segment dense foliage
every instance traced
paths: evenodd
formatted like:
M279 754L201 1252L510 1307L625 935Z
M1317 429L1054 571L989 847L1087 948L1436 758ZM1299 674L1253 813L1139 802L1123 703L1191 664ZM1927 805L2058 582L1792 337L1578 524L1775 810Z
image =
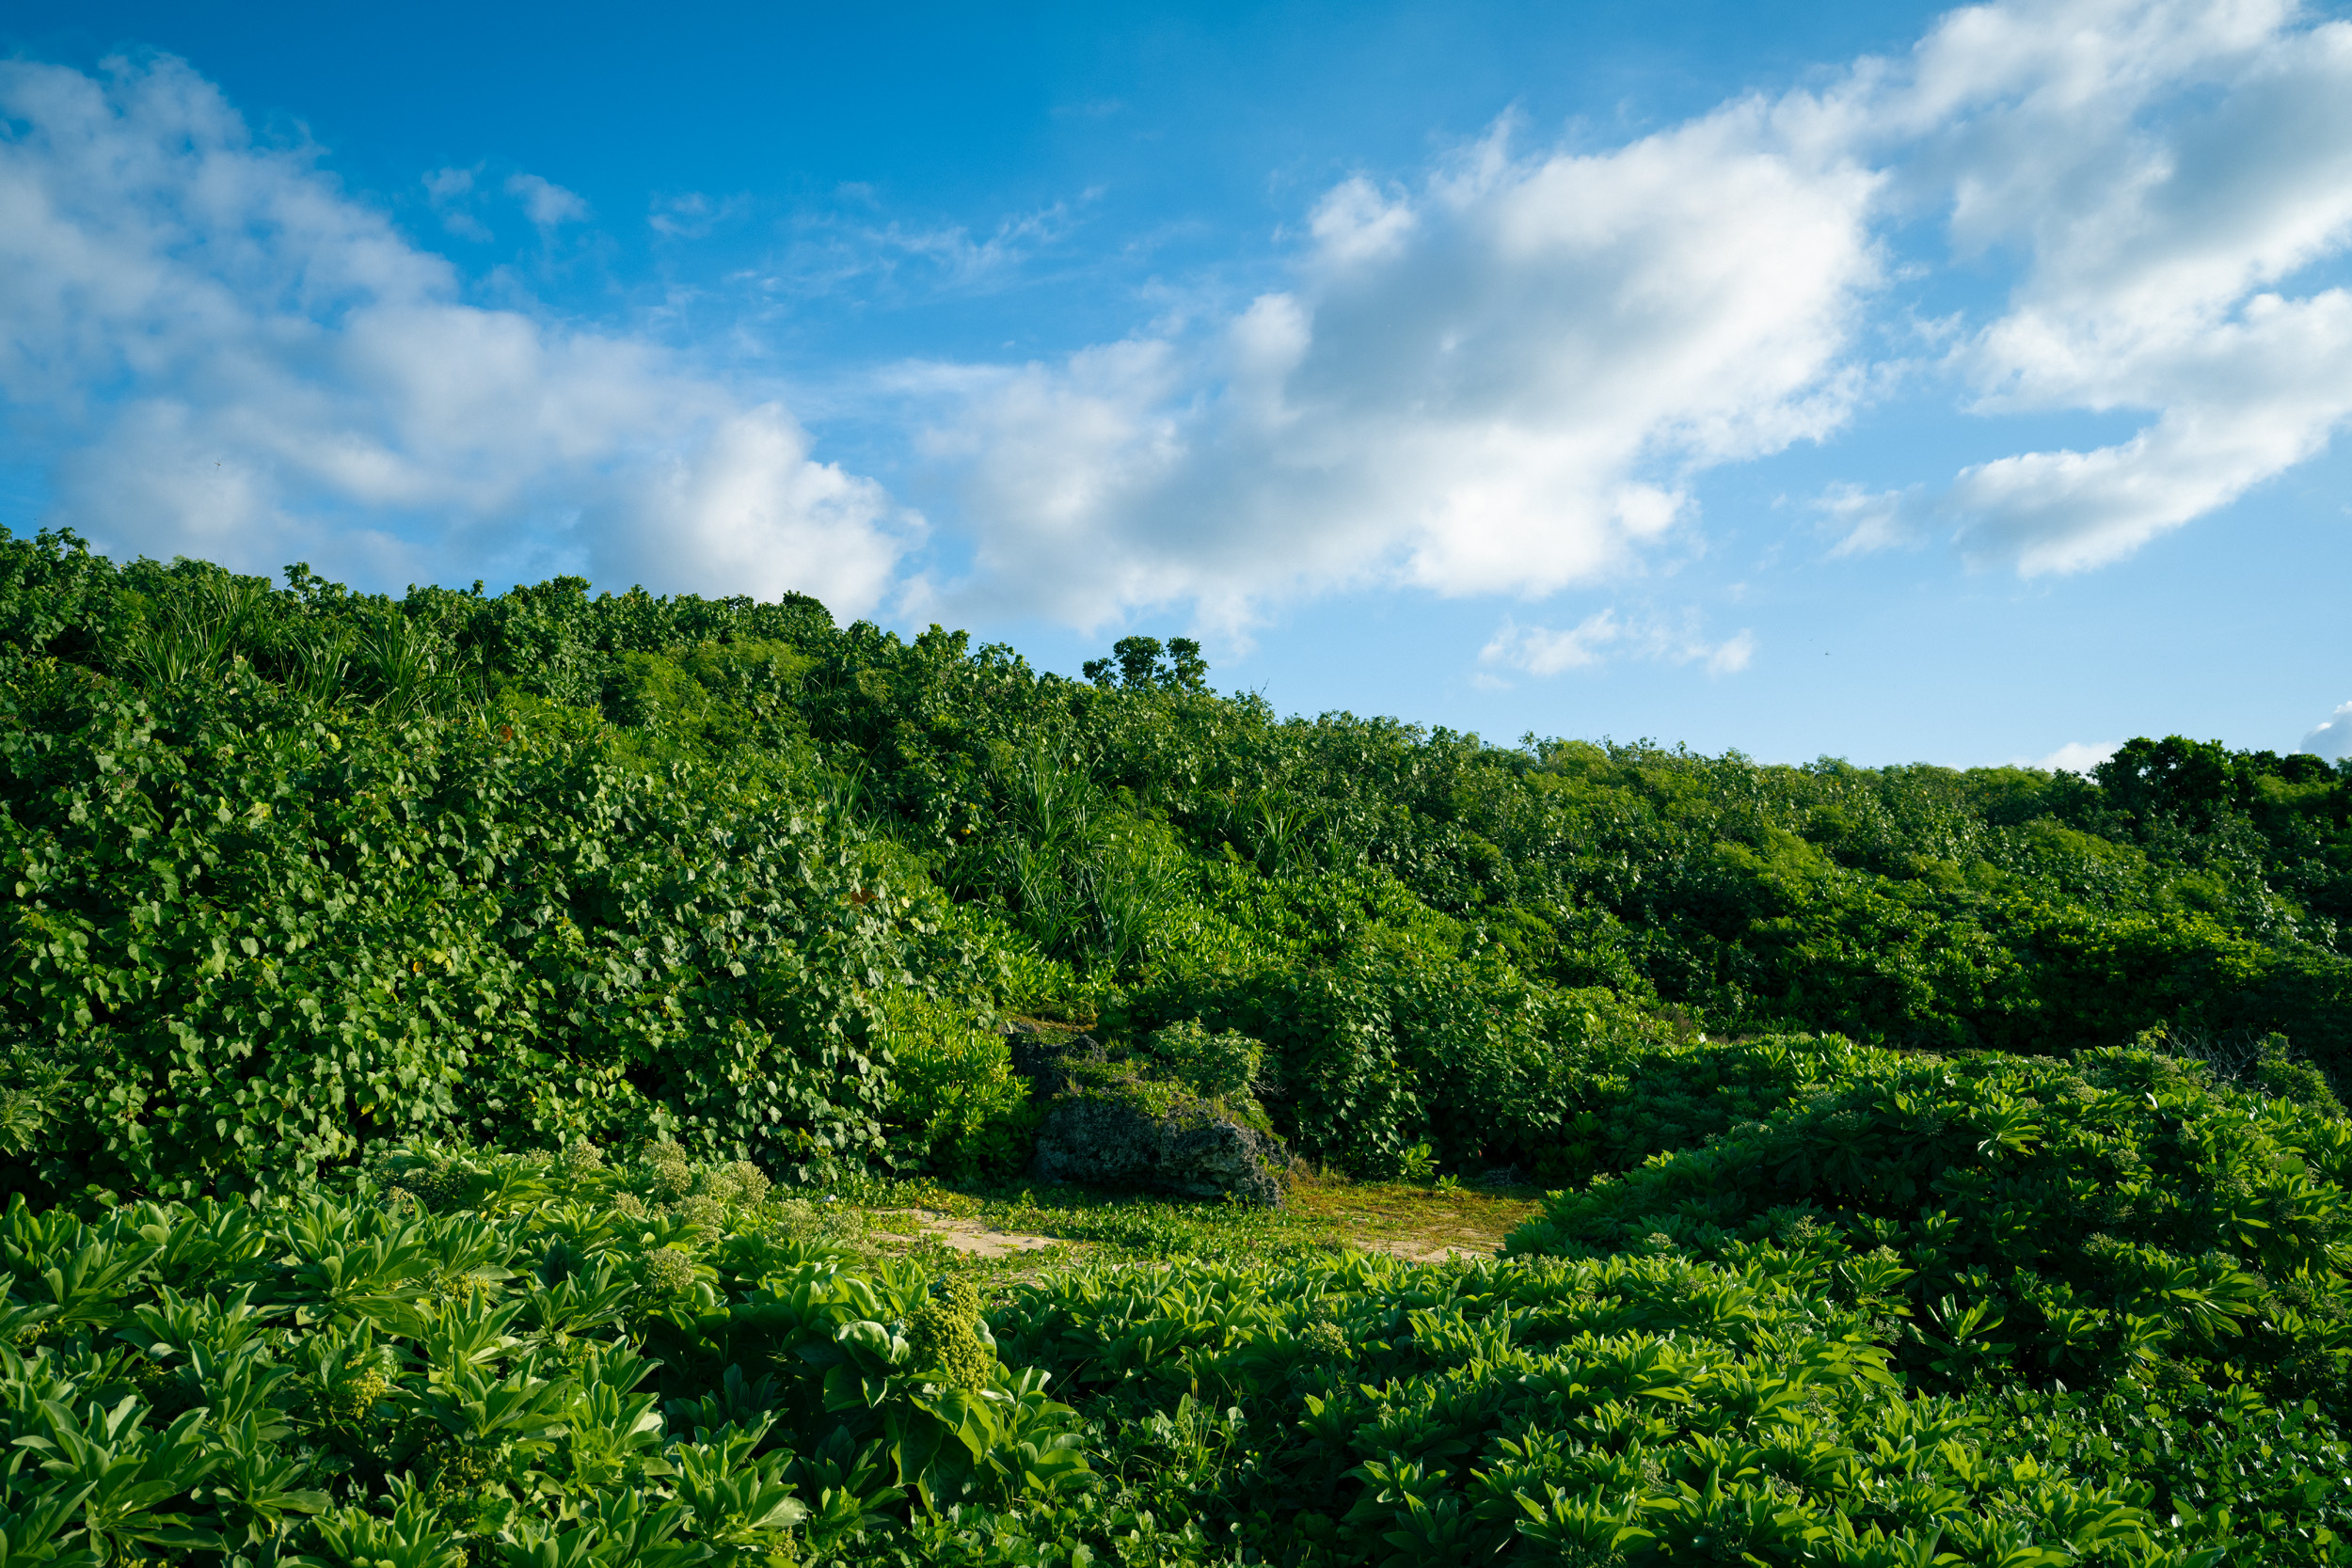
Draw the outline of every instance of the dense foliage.
M626 1163L405 1149L382 1157L337 1196L125 1205L90 1220L15 1203L0 1220L9 1297L0 1327L0 1414L14 1458L0 1486L8 1560L82 1565L152 1558L334 1568L759 1561L1465 1563L1488 1560L2035 1565L2344 1561L2345 1445L2321 1403L2275 1394L2272 1369L2221 1385L2128 1379L2083 1392L1989 1377L1982 1345L1925 1339L1940 1361L1930 1386L1905 1375L1905 1266L1786 1220L1740 1241L1437 1267L1362 1256L1083 1270L1018 1289L983 1314L970 1285L883 1260L851 1264L813 1238L811 1201L780 1195L748 1164L691 1165L675 1144ZM2177 1328L2197 1308L2155 1306Z
M1210 689L1198 646L1131 637L1073 682L937 628L907 641L814 604L591 594L585 583L360 595L292 567L283 589L196 562L109 563L65 536L0 542L0 1186L5 1186L0 1565L114 1561L686 1568L706 1559L991 1561L2070 1563L2346 1562L2352 1132L2334 1092L2352 1055L2352 779L2315 759L2138 739L2088 778L2012 768L1772 767L1641 745L1479 738L1342 714L1300 721ZM983 1304L964 1281L826 1250L810 1202L886 1173L998 1182L1025 1169L1041 1113L1003 1032L1012 1018L1085 1025L1124 1082L1168 1082L1354 1177L1532 1180L1558 1190L1499 1259L1436 1267L1339 1254L1065 1271Z
M1044 1510L1091 1479L1070 1409L1045 1397L1041 1373L1009 1371L997 1359L972 1287L883 1262L851 1270L794 1231L805 1199L775 1200L765 1176L744 1163L695 1171L676 1145L655 1145L646 1163L615 1172L587 1159L473 1164L423 1156L397 1157L353 1198L126 1206L91 1224L14 1203L0 1228L13 1294L0 1327L0 1414L13 1455L0 1503L8 1562L87 1562L199 1554L230 1561L284 1561L298 1537L323 1564L616 1563L789 1560L804 1549L894 1533L951 1509Z

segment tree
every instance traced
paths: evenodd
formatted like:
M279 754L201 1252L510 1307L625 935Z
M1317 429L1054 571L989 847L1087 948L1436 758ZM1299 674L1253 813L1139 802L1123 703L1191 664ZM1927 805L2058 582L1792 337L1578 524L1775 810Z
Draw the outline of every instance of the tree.
M1207 663L1196 640L1176 637L1164 644L1156 638L1126 637L1115 643L1111 657L1088 660L1081 668L1086 678L1100 687L1139 690L1160 689L1196 691L1204 690Z

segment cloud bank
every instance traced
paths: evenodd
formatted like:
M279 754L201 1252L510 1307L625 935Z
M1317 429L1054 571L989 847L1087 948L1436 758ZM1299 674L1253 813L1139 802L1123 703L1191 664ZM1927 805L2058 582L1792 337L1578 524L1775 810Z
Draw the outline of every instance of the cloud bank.
M1889 375L1947 381L1975 411L2137 416L2137 433L2108 447L2006 452L1888 495L1840 485L1823 499L1850 551L1942 534L1979 562L2038 575L2106 564L2318 452L2352 413L2352 295L2310 280L2352 240L2352 28L2270 0L2078 0L1956 10L1903 58L1859 60L1822 88L1749 99L1604 153L1523 148L1508 124L1407 184L1350 178L1325 194L1297 237L1294 285L1236 308L1016 368L931 367L930 388L951 405L928 436L932 454L960 467L985 594L1082 625L1148 604L1193 601L1209 623L1245 623L1267 599L1366 584L1534 597L1634 575L1694 523L1689 485L1698 472L1832 436ZM1888 349L1899 288L1967 269L2012 278L1993 310ZM1518 632L1516 667L1573 668L1596 634L1580 627L1542 656Z
M2277 0L2058 0L1954 10L1905 55L1848 62L1800 91L1749 97L1612 149L1548 145L1510 120L1405 178L1365 173L1331 183L1280 240L1279 284L1248 299L1169 310L1120 339L1024 363L918 363L860 386L957 498L948 609L1094 626L1154 606L1240 629L1283 600L1363 586L1536 600L1583 587L1611 593L1708 546L1693 497L1700 475L1836 436L1888 387L1934 388L1985 415L2099 416L2122 434L2105 444L2013 446L1988 421L1981 457L1891 488L1833 487L1820 502L1847 551L1948 538L1976 562L2031 575L2093 569L2218 508L2321 451L2352 416L2352 295L2333 281L2352 243L2352 28ZM649 336L469 303L459 275L322 172L311 150L256 146L234 111L187 67L167 60L87 75L32 63L0 64L0 387L15 456L51 466L52 517L117 548L199 553L263 568L297 556L366 579L579 567L606 581L765 594L798 587L858 613L942 578L919 520L871 481L827 463L788 408ZM1506 621L1484 666L1536 675L1635 656L1737 671L1755 651L1621 608L1590 607L1565 628ZM455 236L485 236L479 202L505 198L546 235L594 217L582 198L536 175L448 168L421 176L432 209ZM1063 224L1058 208L982 240L888 232L879 254L932 257L960 288L1017 271ZM648 221L675 239L712 220L700 197L660 206ZM849 261L802 249L776 275L813 289Z
M875 483L815 460L807 434L774 402L744 395L655 341L465 303L450 263L409 244L378 211L347 196L307 150L259 147L217 91L180 62L113 63L103 80L39 63L0 62L0 388L12 444L24 452L56 453L49 516L116 550L199 555L264 572L297 557L371 582L580 567L604 583L767 595L800 588L854 614L883 599L916 526ZM539 178L516 175L507 188L543 229L584 216L580 198ZM436 198L462 197L472 179L442 170Z
M1867 547L1923 530L1955 530L1971 556L2030 575L2084 570L2115 561L2317 453L2352 415L2352 296L2312 275L2352 243L2352 24L2304 22L2298 7L2275 1L2084 0L2074 5L1982 7L1948 16L1905 62L1866 69L1832 111L1893 147L1893 200L1943 209L1956 260L2012 259L2020 274L2000 315L1967 329L1944 362L1987 413L2084 411L2145 419L2127 440L2093 449L2031 451L1995 457L1897 497L1833 499L1857 514L1850 543Z
M1133 604L1192 600L1211 622L1242 622L1263 595L1379 582L1466 594L1542 594L1622 569L1685 519L1689 468L1763 454L1836 428L1858 387L1838 361L1882 267L1865 222L1879 179L1843 155L1790 135L1774 105L1745 103L1604 155L1515 151L1507 125L1407 188L1352 178L1327 193L1310 214L1293 289L1265 293L1236 313L1014 369L940 371L935 388L957 399L954 416L929 437L933 455L962 465L983 578L1037 612L1082 622Z

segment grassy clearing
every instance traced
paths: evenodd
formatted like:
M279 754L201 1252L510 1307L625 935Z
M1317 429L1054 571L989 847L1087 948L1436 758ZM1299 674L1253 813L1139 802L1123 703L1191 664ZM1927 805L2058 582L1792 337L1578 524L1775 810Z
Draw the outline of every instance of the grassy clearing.
M1418 1262L1491 1256L1513 1228L1540 1213L1542 1194L1533 1187L1470 1188L1449 1182L1353 1181L1336 1174L1308 1173L1295 1180L1285 1207L1271 1211L1232 1204L1173 1201L1067 1186L956 1187L930 1181L853 1183L836 1202L815 1210L810 1234L862 1255L901 1257L991 1286L1033 1282L1066 1267L1204 1258L1238 1262L1279 1263L1350 1252L1381 1253Z

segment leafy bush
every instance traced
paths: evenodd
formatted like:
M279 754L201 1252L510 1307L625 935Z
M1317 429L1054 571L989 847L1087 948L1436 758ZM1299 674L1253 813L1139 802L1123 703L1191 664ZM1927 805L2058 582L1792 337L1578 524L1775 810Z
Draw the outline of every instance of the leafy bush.
M1577 1254L1654 1244L1724 1257L1774 1238L1855 1258L1883 1257L1909 1275L1903 1367L1915 1378L1958 1388L1989 1382L2080 1387L2134 1379L2149 1387L2250 1386L2283 1400L2340 1389L2352 1370L2352 1213L2344 1193L2352 1172L2352 1125L2326 1109L2213 1083L2203 1069L2141 1050L2113 1049L2069 1063L1995 1056L1877 1062L1850 1079L1820 1084L1772 1117L1553 1199L1543 1216L1511 1237L1514 1252Z
M326 1563L589 1560L691 1566L908 1539L910 1521L956 1505L1020 1533L1023 1511L1053 1511L1090 1481L1083 1438L1036 1371L1008 1370L995 1356L971 1287L889 1263L856 1268L792 1236L739 1167L709 1170L698 1184L737 1194L648 1211L661 1164L582 1169L513 1157L469 1163L431 1151L388 1157L389 1190L363 1186L356 1199L138 1205L87 1222L14 1201L0 1224L8 1291L0 1317L0 1418L20 1455L5 1480L10 1560L89 1561L151 1557Z
M1604 990L1563 991L1529 983L1492 955L1466 958L1419 942L1382 940L1376 934L1320 967L1268 966L1250 974L1185 975L1133 993L1121 1020L1132 1029L1155 1016L1189 1022L1267 1043L1267 1108L1277 1127L1308 1155L1369 1177L1401 1174L1412 1148L1428 1143L1448 1168L1474 1170L1507 1164L1553 1170L1564 1130L1584 1100L1592 1058L1673 1037L1673 1028Z
M1082 1411L1122 1437L1101 1460L1113 1476L1151 1466L1184 1479L1208 1532L1275 1562L1470 1563L1510 1554L1531 1560L1611 1562L2217 1564L2251 1546L2221 1513L2149 1484L2121 1444L2148 1431L2148 1409L1906 1394L1878 1337L1903 1271L1867 1260L1843 1265L1767 1245L1732 1263L1696 1262L1669 1253L1430 1268L1360 1257L1252 1269L1201 1263L1092 1274L1030 1288L993 1315L1002 1354L1053 1370ZM2287 1415L2261 1493L2278 1526L2276 1561L2325 1561L2347 1507L2335 1490L2312 1484L2344 1451L2341 1435L2312 1415ZM2223 1433L2174 1442L2177 1472L2219 1471L2265 1418L2259 1401L2241 1396Z
M428 1132L539 1141L665 1126L696 1147L809 1168L879 1149L889 1068L866 992L898 952L903 902L875 887L855 839L793 810L789 776L698 766L655 777L608 761L594 721L523 701L476 720L324 722L310 708L246 674L186 698L150 700L66 682L56 667L19 660L0 667L0 872L11 887L0 953L0 1010L13 1035L8 1088L40 1103L43 1135L17 1156L14 1180L66 1193L91 1181L151 1192L274 1185L354 1157L373 1140Z
M1265 1046L1261 1042L1234 1032L1210 1033L1195 1018L1168 1024L1147 1036L1143 1053L1175 1077L1208 1096L1244 1095L1263 1085Z
M1003 1033L926 993L903 989L884 991L880 999L892 1065L892 1097L884 1113L893 1159L898 1164L956 1180L1001 1180L1013 1177L1027 1162L1040 1112L1029 1101L1027 1083L1015 1071Z

